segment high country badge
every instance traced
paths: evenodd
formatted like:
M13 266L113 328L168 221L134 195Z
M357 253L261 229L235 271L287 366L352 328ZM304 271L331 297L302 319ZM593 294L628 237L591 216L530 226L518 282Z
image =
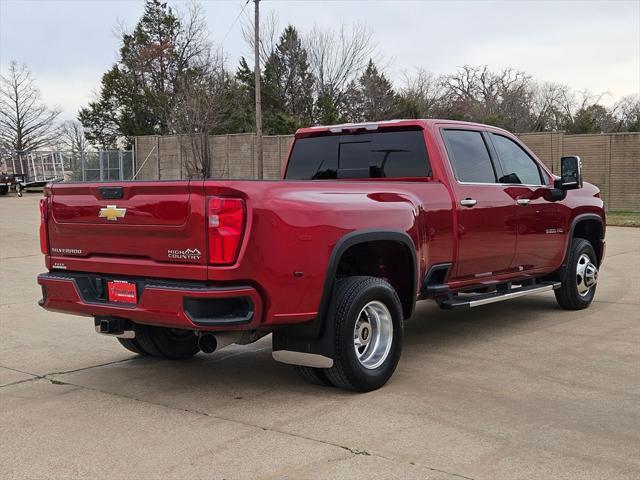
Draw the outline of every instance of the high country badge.
M172 249L168 250L167 254L169 258L174 259L199 260L201 256L201 252L196 248L192 249L186 249L182 250Z

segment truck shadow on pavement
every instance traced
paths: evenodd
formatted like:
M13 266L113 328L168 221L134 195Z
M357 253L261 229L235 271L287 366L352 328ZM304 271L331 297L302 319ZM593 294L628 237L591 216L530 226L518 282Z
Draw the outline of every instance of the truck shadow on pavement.
M337 389L325 388L303 383L290 366L274 362L271 357L271 338L268 336L249 346L232 345L211 355L200 354L189 360L172 362L146 357L137 357L105 366L61 376L63 382L141 399L172 403L193 402L195 398L206 399L206 404L226 404L248 399L256 399L267 395L271 397L296 392L303 396L323 396L350 395ZM517 344L528 345L529 340L522 336L550 335L545 330L552 328L561 328L564 323L574 321L580 313L561 310L552 296L523 299L461 311L442 311L432 302L423 302L417 305L416 312L406 323L403 354L397 371L423 369L422 381L429 383L431 373L446 367L448 357L452 358L518 348ZM589 312L603 308L595 302ZM390 383L401 382L397 372Z
M418 346L428 347L461 346L493 338L498 340L516 335L539 330L573 321L576 314L559 308L552 294L551 296L525 298L463 310L453 311L442 310L433 302L422 302L417 304L415 313L405 324L405 347ZM592 304L591 311L597 308L596 304Z

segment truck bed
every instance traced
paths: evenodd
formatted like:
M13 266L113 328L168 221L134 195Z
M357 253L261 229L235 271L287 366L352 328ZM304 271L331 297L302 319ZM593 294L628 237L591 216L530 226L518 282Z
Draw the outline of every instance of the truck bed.
M382 228L407 234L420 252L428 245L432 258L448 261L452 256L450 202L446 188L440 182L426 181L405 182L382 180L345 180L325 182L311 181L252 181L248 180L151 182L124 182L109 184L53 184L46 191L50 214L47 219L49 254L46 258L47 266L54 271L85 272L90 274L200 282L206 286L228 287L239 285L254 288L261 295L265 308L263 322L269 324L296 323L314 318L318 312L330 256L338 240L351 231ZM246 210L246 221L237 259L230 265L219 266L208 263L206 202L212 197L235 197L243 199ZM425 191L432 192L433 203L428 210L417 208ZM419 226L429 224L431 230L422 232ZM420 270L424 270L424 258L419 258Z

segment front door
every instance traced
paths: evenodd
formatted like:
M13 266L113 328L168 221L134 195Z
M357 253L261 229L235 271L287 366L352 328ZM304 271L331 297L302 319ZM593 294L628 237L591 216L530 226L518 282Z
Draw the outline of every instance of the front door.
M456 180L453 185L456 204L458 239L455 279L460 280L491 277L509 270L516 250L516 211L514 201L502 185L498 183L497 171L491 157L487 134L479 130L470 130L447 128L442 133Z
M499 165L502 175L499 179L516 207L517 239L516 253L513 259L511 267L520 271L539 270L547 270L561 263L565 244L565 234L563 227L566 221L557 202L551 201L549 194L551 183L550 177L538 163L515 139L493 132L490 137L499 161Z

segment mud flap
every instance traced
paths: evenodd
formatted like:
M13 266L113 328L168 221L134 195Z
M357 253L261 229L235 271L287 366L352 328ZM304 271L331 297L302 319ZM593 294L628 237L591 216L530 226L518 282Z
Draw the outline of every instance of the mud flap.
M333 365L333 361L335 350L335 339L333 322L326 321L321 336L316 339L302 338L303 336L294 335L286 329L277 330L273 332L272 341L272 355L275 360L283 363L320 368L331 368ZM296 329L296 333L301 333L299 329Z

